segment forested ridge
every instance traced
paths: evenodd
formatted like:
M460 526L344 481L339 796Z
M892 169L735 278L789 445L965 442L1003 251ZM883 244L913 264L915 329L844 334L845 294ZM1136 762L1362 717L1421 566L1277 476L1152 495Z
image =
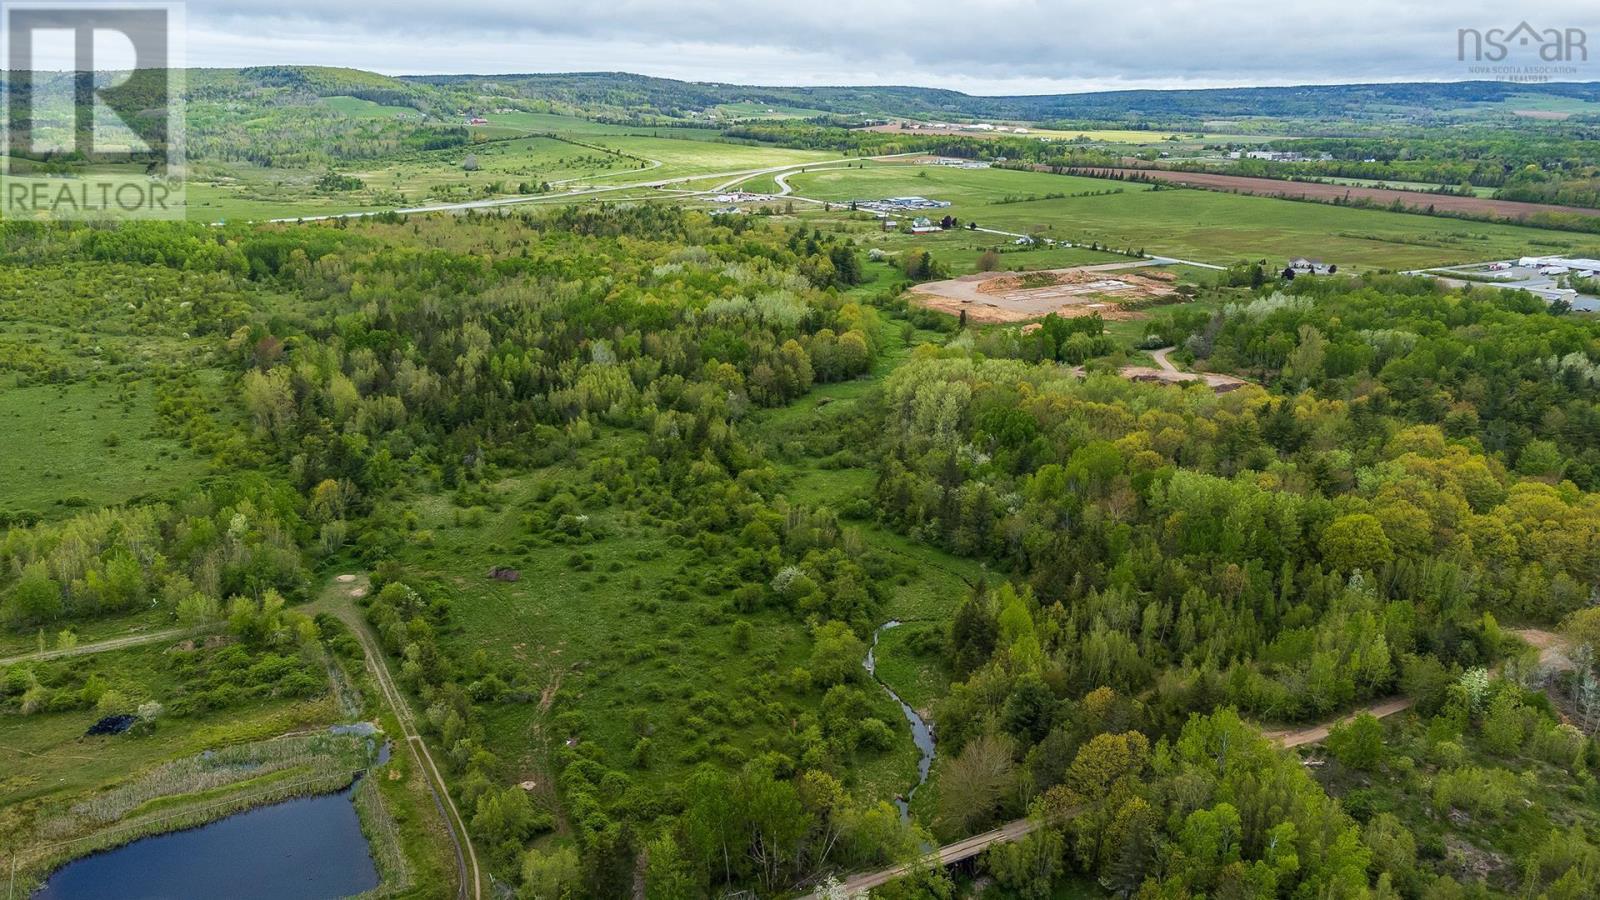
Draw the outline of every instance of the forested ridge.
M108 385L153 393L161 429L208 463L207 476L178 490L96 509L6 507L0 616L11 631L43 633L150 608L183 625L224 625L238 641L205 665L190 661L171 716L194 717L276 691L316 693L303 647L329 624L294 612L335 571L371 572L363 607L440 760L483 862L506 889L527 897L786 895L1026 815L1042 827L983 856L983 873L1011 896L1046 897L1063 885L1139 897L1595 897L1600 878L1600 691L1588 645L1600 638L1600 325L1521 295L1380 275L1204 289L1206 303L1153 311L1145 344L1176 344L1184 362L1256 381L1232 392L1124 380L1115 370L1130 355L1094 320L972 329L906 305L899 288L936 266L869 261L848 229L641 204L251 228L142 224L111 228L6 224L6 324L34 328L31 341L0 341L0 368L26 386ZM490 518L507 526L480 532L499 559L562 559L527 579L577 579L557 602L619 629L599 597L615 591L647 638L597 643L554 679L519 652L502 652L480 607L527 595L472 593L461 584L495 579L429 548ZM900 817L905 724L861 668L866 649L905 587L940 566L961 566L945 596L923 598L903 649L924 679L939 743L934 778ZM107 690L65 665L19 665L0 678L0 710L18 717L95 705ZM1397 693L1417 704L1403 722L1339 727L1312 767L1262 737L1259 725L1320 721ZM1541 674L1510 627L1563 628L1574 665ZM877 891L875 897L955 897L966 877L927 870ZM101 345L65 337L74 321L102 330Z

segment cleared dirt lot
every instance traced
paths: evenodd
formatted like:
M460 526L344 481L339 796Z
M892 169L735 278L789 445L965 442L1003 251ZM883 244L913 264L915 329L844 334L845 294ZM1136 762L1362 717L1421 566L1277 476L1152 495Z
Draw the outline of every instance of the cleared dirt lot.
M1558 205L1529 203L1337 184L1307 183L1255 177L1142 168L1138 169L1085 169L1078 172L1103 177L1110 174L1136 175L1196 187L1265 196L1331 201L1346 198L1384 205L1396 203L1413 210L1426 210L1429 206L1439 211L1521 220L1540 213L1552 213L1600 217L1600 210Z
M1107 320L1138 318L1144 314L1123 306L1175 295L1175 275L1152 267L1148 260L1017 273L1013 272L979 273L945 281L925 283L914 288L910 298L916 305L958 316L964 311L971 323L1002 323L1026 321L1054 313L1063 317L1080 317L1097 313Z

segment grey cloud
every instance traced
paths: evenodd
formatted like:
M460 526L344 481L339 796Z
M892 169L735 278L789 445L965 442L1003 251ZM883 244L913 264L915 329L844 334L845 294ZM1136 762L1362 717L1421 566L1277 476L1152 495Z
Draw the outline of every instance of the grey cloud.
M777 83L907 83L1029 92L1069 85L1279 84L1466 77L1454 55L1457 28L1511 27L1523 17L1542 27L1585 28L1600 35L1600 13L1593 3L1555 0L1513 12L1486 0L1439 4L1377 0L1319 0L1296 4L1238 0L1124 0L1113 4L1034 0L883 0L873 3L781 0L626 0L584 7L567 2L489 0L444 4L408 0L379 4L332 0L280 0L269 5L238 0L189 0L190 25L214 36L241 57L237 63L298 62L351 65L395 72L457 72L532 71L623 70L702 80ZM296 49L318 58L259 58Z

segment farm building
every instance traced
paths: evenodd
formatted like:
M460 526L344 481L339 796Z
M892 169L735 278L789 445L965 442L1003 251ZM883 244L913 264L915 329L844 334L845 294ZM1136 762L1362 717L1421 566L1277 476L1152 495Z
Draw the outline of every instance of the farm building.
M1322 260L1303 257L1296 257L1289 260L1288 268L1298 274L1315 274L1319 275L1332 274L1337 271L1337 265L1326 263Z
M936 232L942 230L940 226L934 223L927 217L918 217L913 219L910 227L912 234L920 234Z
M859 200L852 202L856 209L882 213L902 212L912 210L946 208L952 204L948 201L933 200L918 196L888 198L881 200Z
M1600 259L1584 258L1572 258L1557 256L1545 256L1543 257L1523 257L1518 261L1517 266L1525 268L1536 268L1543 274L1566 274L1566 271L1556 272L1544 272L1546 268L1560 269L1571 271L1600 271Z

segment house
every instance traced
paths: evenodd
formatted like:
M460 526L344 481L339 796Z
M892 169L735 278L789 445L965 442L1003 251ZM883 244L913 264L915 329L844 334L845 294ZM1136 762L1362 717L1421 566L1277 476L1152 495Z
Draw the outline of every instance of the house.
M936 232L941 230L939 226L926 217L918 217L912 220L910 229L913 234L920 234Z
M467 124L476 126L487 125L489 124L489 120L483 117L475 116L468 119Z

